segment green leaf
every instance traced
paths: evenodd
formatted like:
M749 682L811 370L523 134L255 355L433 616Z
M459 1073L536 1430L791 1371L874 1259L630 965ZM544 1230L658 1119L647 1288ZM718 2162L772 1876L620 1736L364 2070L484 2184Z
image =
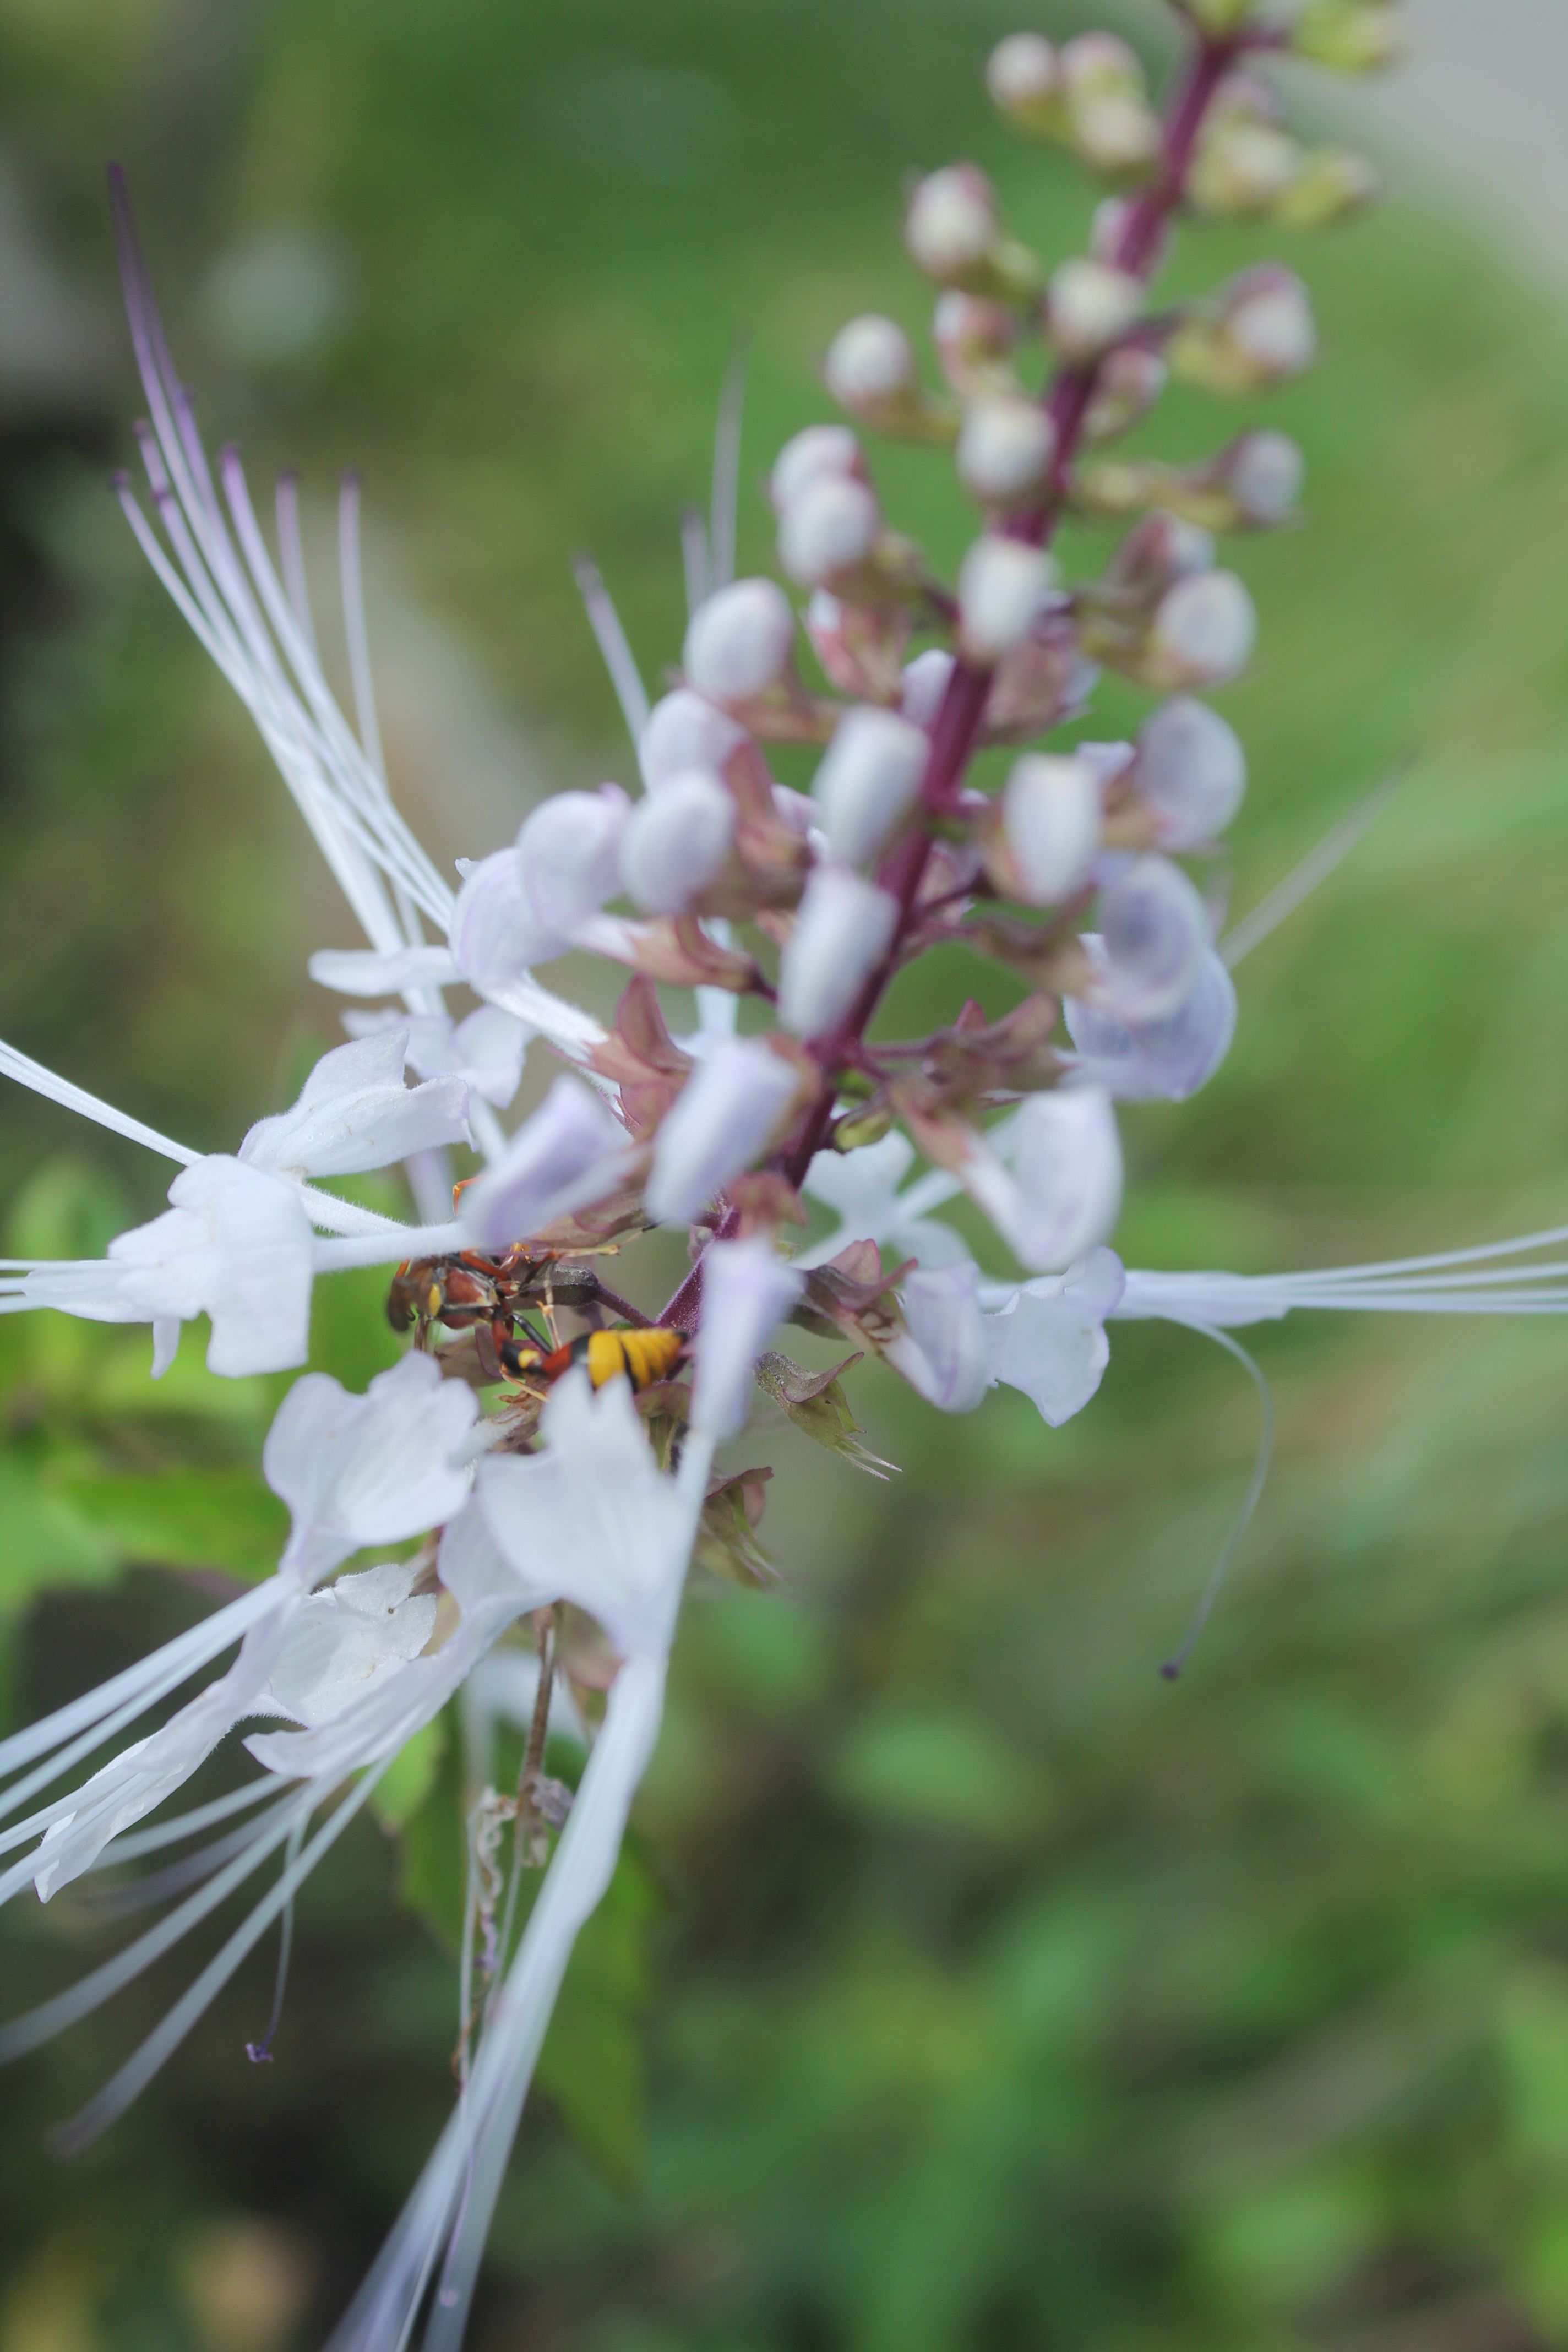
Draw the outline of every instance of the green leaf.
M108 1582L121 1565L121 1554L112 1539L79 1508L73 1498L53 1488L43 1471L16 1458L0 1459L0 1610L12 1611L25 1604L38 1590L56 1585Z
M74 1470L51 1477L49 1488L122 1559L175 1566L213 1566L254 1578L273 1570L289 1533L289 1511L265 1486L258 1473L243 1466L172 1466L146 1472Z
M437 1717L414 1736L395 1756L377 1785L370 1804L384 1828L391 1832L401 1831L425 1803L435 1786L448 1742L445 1718Z

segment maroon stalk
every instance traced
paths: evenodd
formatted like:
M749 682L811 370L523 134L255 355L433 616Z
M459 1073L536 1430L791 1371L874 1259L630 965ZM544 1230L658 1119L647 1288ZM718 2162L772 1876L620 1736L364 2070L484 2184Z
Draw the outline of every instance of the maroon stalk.
M1110 261L1113 266L1147 280L1158 261L1164 224L1181 199L1203 123L1216 89L1246 39L1197 39L1170 100L1164 120L1160 166L1147 186L1129 204ZM900 910L889 947L836 1032L809 1047L824 1078L821 1093L799 1134L773 1162L792 1185L798 1185L825 1139L833 1116L835 1077L859 1054L867 1027L900 961L933 844L930 831L912 830L890 852L877 877ZM959 656L930 730L931 748L918 805L929 817L952 806L980 739L992 671ZM1064 509L1071 469L1099 378L1100 362L1066 366L1055 375L1043 400L1056 430L1056 457L1047 498L1005 527L1008 535L1042 549L1050 543ZM662 1313L660 1322L693 1331L700 1318L701 1264L700 1259ZM729 1238L739 1226L738 1214L729 1207L717 1228L717 1237Z

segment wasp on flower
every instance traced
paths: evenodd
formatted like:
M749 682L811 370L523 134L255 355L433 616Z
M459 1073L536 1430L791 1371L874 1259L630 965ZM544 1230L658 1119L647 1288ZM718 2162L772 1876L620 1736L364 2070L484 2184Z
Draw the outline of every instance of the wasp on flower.
M500 2179L574 1937L605 1889L654 1739L689 1563L740 1491L715 1461L760 1402L872 1473L839 1378L873 1353L941 1412L971 1412L1001 1381L1058 1427L1094 1397L1116 1319L1163 1317L1242 1351L1229 1328L1299 1311L1563 1313L1565 1228L1421 1259L1266 1277L1127 1269L1110 1245L1124 1186L1117 1103L1189 1098L1224 1061L1239 1016L1232 970L1260 929L1220 938L1204 877L1247 788L1243 746L1207 700L1248 663L1257 619L1216 540L1293 519L1304 460L1285 436L1255 428L1194 462L1116 454L1174 378L1226 398L1290 382L1316 354L1310 299L1291 271L1263 262L1197 299L1156 308L1152 294L1174 223L1191 214L1310 227L1346 217L1373 193L1358 159L1305 146L1284 127L1267 67L1279 53L1358 69L1392 50L1387 0L1179 0L1185 54L1162 110L1121 40L1016 34L992 55L986 82L1007 123L1070 151L1108 186L1087 254L1046 260L1009 232L986 176L964 162L926 174L909 195L904 244L933 293L931 381L905 331L877 314L850 320L824 356L824 383L850 421L805 424L768 475L783 584L732 576L739 391L727 398L714 526L685 534L690 610L678 686L651 706L611 602L590 567L582 585L633 739L634 782L552 794L449 883L400 816L384 776L360 588L355 485L342 510L352 724L319 662L292 482L278 487L275 559L235 450L210 461L162 331L123 186L113 187L127 306L149 414L137 431L147 490L118 486L130 527L179 612L247 706L364 937L311 958L311 977L345 1000L346 1043L322 1056L290 1108L258 1119L230 1154L200 1155L5 1046L0 1071L178 1164L166 1211L90 1260L7 1265L0 1307L151 1325L155 1377L200 1315L216 1373L288 1372L307 1362L313 1284L345 1267L388 1267L387 1318L411 1348L363 1397L308 1373L283 1398L263 1458L293 1528L274 1576L125 1673L0 1744L0 1895L37 1891L221 1829L174 1880L181 1899L128 1948L0 2033L13 2056L96 2008L277 1856L276 1879L161 2024L64 2134L74 2146L113 2119L170 2054L406 1747L499 1643L535 1645L539 1688L524 1778L539 1787L544 1727L573 1680L560 1612L583 1612L608 1645L607 1695L573 1806L486 1795L473 1811L460 2100L335 2345L373 2347L458 2344ZM974 513L972 541L950 582L885 512L863 433L923 444ZM888 1034L888 992L906 967L955 945L990 962L1005 1012L962 1002L926 1036ZM686 1231L691 1270L656 1314L610 1289L600 1265L659 1224ZM607 959L625 982L608 1026L537 976L570 950ZM1064 577L1051 542L1074 514L1126 525L1099 578ZM1132 741L1079 734L1105 667L1152 698ZM235 1792L165 1814L220 1741L241 1735L257 1772ZM353 1206L331 1180L402 1167L417 1222ZM850 1345L848 1362L815 1375L771 1345L784 1323ZM774 744L820 752L809 793L774 779ZM218 1678L77 1778L231 1649ZM515 1936L515 1870L550 1854L537 1901ZM528 1059L552 1074L537 1108L506 1126ZM498 1824L530 1817L507 1883ZM977 754L1007 752L998 790L975 781ZM476 1163L448 1198L454 1150Z

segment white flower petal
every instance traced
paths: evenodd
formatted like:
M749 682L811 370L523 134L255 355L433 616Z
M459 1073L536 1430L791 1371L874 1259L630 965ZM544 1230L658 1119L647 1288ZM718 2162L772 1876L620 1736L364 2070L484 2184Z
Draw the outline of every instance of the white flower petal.
M968 1259L936 1270L919 1269L907 1277L900 1297L908 1328L887 1349L887 1359L930 1402L949 1412L966 1412L977 1407L994 1379L992 1332L977 1295L978 1271Z
M463 1223L481 1246L500 1246L526 1238L558 1218L605 1199L625 1181L636 1152L624 1130L598 1095L581 1079L563 1076L555 1081L542 1105L515 1134L495 1163L463 1191L460 1212Z
M692 1424L721 1440L739 1433L745 1424L751 1404L754 1368L772 1333L792 1307L803 1286L801 1276L780 1259L769 1241L760 1238L711 1243L702 1257L701 1318L696 1347Z
M461 1382L444 1381L431 1357L411 1352L395 1368L374 1378L363 1397L352 1394L327 1374L310 1374L296 1382L279 1408L263 1450L263 1469L268 1482L289 1507L295 1523L288 1557L320 1574L367 1544L400 1541L451 1519L462 1507L469 1484L469 1470L453 1464L478 1413L477 1400Z
M1103 1324L1120 1303L1124 1286L1123 1268L1112 1250L1099 1248L1060 1276L1037 1278L1019 1286L1009 1307L989 1318L994 1334L995 1378L1027 1393L1049 1425L1058 1427L1081 1410L1098 1390L1110 1352Z
M426 944L384 953L369 950L319 950L309 959L309 975L320 984L349 996L372 997L448 984L459 977L451 950L446 944Z
M434 1079L409 1089L404 1083L403 1072L408 1039L405 1026L374 1033L331 1051L317 1063L291 1109L256 1123L243 1139L238 1156L249 1166L302 1175L339 1175L386 1167L416 1152L468 1139L467 1085L454 1077Z

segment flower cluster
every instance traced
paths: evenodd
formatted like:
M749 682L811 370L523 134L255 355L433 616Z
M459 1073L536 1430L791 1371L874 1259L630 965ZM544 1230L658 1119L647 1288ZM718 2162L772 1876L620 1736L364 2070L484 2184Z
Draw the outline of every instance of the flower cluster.
M851 320L825 355L825 384L852 423L813 423L779 452L768 481L784 578L733 578L733 466L711 531L689 531L683 682L652 707L597 575L584 592L634 737L638 785L556 793L449 886L399 815L383 769L359 586L356 488L343 494L343 585L356 723L338 708L318 658L292 482L279 485L275 561L232 449L210 465L159 324L122 189L115 196L128 309L150 415L138 430L152 511L121 482L129 523L177 607L248 708L365 938L311 958L313 979L353 1003L295 1105L203 1157L3 1046L0 1071L178 1163L166 1212L90 1261L5 1265L0 1307L152 1325L154 1377L201 1315L215 1373L280 1372L307 1361L312 1284L341 1267L385 1265L410 1353L359 1398L308 1373L280 1406L263 1465L294 1527L275 1576L125 1674L0 1745L0 1897L135 1859L237 1820L167 1880L182 1899L128 1949L0 2035L15 2055L106 2000L276 1854L279 1877L174 2009L64 2136L73 2145L111 2119L163 2063L416 1732L518 1632L540 1660L515 1866L551 1858L521 1938L495 1917L495 1793L475 1810L463 2012L475 2027L455 2116L336 2342L402 2345L432 2288L427 2345L457 2344L508 2151L574 1936L604 1889L659 1720L666 1663L694 1549L751 1562L760 1482L713 1466L758 1400L875 1475L835 1370L810 1371L769 1344L785 1322L880 1358L938 1409L966 1412L1004 1381L1059 1425L1094 1395L1115 1318L1160 1316L1211 1334L1298 1308L1563 1312L1568 1293L1542 1234L1444 1257L1268 1278L1126 1270L1110 1245L1123 1186L1117 1101L1189 1097L1223 1061L1236 1025L1237 938L1220 940L1201 877L1246 789L1242 746L1205 699L1247 664L1255 614L1215 540L1292 518L1303 461L1282 435L1253 428L1195 464L1115 454L1173 376L1224 395L1263 392L1309 365L1316 340L1305 289L1272 263L1163 310L1150 291L1180 212L1322 226L1372 193L1360 159L1295 140L1262 69L1280 51L1356 70L1394 46L1386 0L1314 0L1282 13L1239 0L1182 0L1187 55L1163 111L1120 39L1016 35L990 58L988 88L1007 123L1070 150L1109 184L1088 253L1047 265L1008 231L984 173L961 162L921 179L907 203L907 252L935 289L929 378L905 331L879 315ZM884 514L861 432L917 440L951 457L976 535L950 583ZM967 1003L927 1036L889 1035L883 1001L901 970L955 942L992 961L1012 1007L996 1020ZM656 1318L607 1287L603 1257L661 1223L689 1234L692 1271ZM1039 747L1083 713L1106 666L1155 698L1135 740ZM543 1729L571 1686L597 1727L574 1803L540 1772ZM146 1823L237 1725L260 1719L244 1743L258 1771L237 1791ZM536 976L569 949L610 960L626 981L609 1027ZM1101 577L1065 581L1047 551L1070 513L1127 526ZM420 1217L406 1224L347 1202L329 1180L402 1165ZM75 1772L237 1643L226 1671L79 1781ZM985 1274L943 1207L965 1193L1020 1273ZM770 745L819 748L808 794L774 780ZM506 1128L531 1053L554 1070L536 1109ZM976 784L971 762L995 746L1011 756L996 790ZM672 1031L672 991L690 990L696 1025Z

